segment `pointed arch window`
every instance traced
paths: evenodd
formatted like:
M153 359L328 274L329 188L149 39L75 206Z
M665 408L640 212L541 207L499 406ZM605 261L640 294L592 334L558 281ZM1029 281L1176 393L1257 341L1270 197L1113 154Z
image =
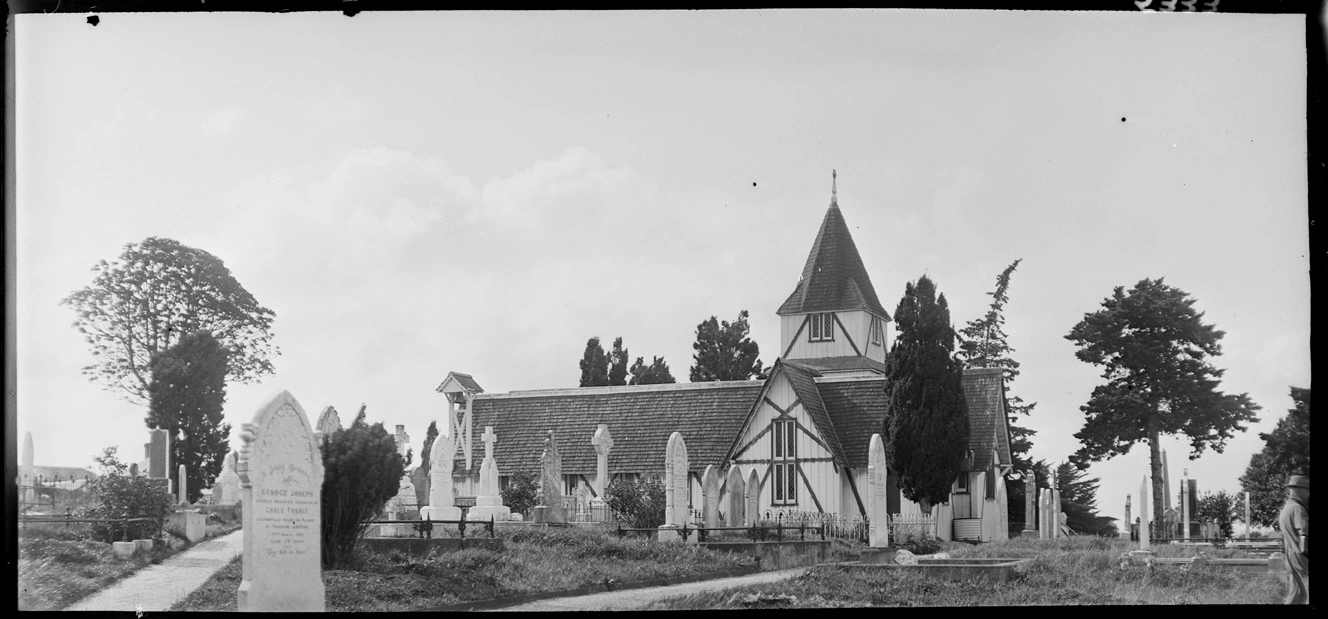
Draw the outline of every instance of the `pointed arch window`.
M772 492L772 503L776 505L797 505L796 425L792 419L772 422L772 475L773 479Z

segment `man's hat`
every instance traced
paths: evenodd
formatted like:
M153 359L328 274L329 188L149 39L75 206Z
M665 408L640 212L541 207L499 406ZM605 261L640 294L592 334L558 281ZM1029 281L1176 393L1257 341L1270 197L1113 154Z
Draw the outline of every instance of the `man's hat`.
M1287 487L1303 488L1308 490L1310 487L1309 477L1301 475L1291 475L1286 483Z

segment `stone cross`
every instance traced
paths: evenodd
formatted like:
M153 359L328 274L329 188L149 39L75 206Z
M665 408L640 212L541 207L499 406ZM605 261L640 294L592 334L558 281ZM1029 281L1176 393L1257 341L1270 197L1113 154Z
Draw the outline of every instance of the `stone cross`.
M754 526L760 518L760 478L755 468L750 471L747 481L744 485L744 491L746 496L745 521L745 526Z
M241 443L237 465L244 507L242 516L243 522L242 578L237 593L237 610L274 612L325 611L325 600L321 564L321 493L324 476L321 454L305 411L288 391L283 391L258 410L252 422L243 424L239 436Z
M614 442L609 432L608 425L600 423L593 436L591 442L594 447L597 457L595 488L596 495L602 498L609 479L608 466L608 457L613 446Z
M487 426L481 438L485 445L485 455L480 468L480 485L476 500L476 504L468 513L468 519L483 520L491 518L497 521L505 521L510 519L511 515L510 508L503 505L499 485L499 477L496 461L493 455L496 436L491 426Z
M665 467L665 489L666 499L665 524L660 528L681 528L687 521L690 495L689 466L686 446L681 433L675 431L671 435L666 446Z
M399 423L396 427L396 431L394 437L399 455L404 457L409 449L409 443L410 439L409 434L404 430L405 426Z
M888 467L881 434L874 434L870 437L868 454L867 513L870 546L874 548L888 548L890 540L888 522Z
M746 499L744 486L745 482L740 466L733 464L728 471L725 484L728 500L726 505L727 509L726 520L727 526L745 526Z
M540 504L536 507L543 507L543 523L567 523L567 517L562 500L563 493L562 464L554 431L549 429L544 444L544 450L540 459L541 470L540 485Z
M703 515L703 525L708 528L720 527L718 512L721 489L720 476L717 469L712 465L708 465L704 471L702 477Z

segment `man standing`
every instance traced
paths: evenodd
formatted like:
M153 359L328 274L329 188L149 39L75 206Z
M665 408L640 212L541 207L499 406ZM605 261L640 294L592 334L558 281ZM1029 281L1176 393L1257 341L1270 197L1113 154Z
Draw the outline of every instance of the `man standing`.
M1287 604L1309 604L1308 581L1308 516L1309 476L1293 475L1287 480L1288 498L1277 520L1281 529L1288 570L1289 593L1286 600Z

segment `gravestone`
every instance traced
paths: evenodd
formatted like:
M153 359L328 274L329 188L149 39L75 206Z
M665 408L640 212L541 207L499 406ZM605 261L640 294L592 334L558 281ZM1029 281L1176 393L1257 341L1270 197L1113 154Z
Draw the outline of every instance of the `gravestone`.
M418 507L416 492L413 484L408 475L402 475L399 482L399 489L397 494L394 498L396 502L395 509L398 519L405 513L407 517L413 516L417 513Z
M888 504L888 470L882 437L878 434L873 434L870 439L868 455L867 512L869 531L869 546L877 548L889 547Z
M169 479L170 461L170 435L166 429L155 428L150 431L150 440L148 444L148 478ZM167 488L169 493L172 485L167 481Z
M440 433L436 437L430 449L429 492L429 505L420 510L422 519L448 521L461 519L462 514L460 508L456 507L452 476L455 460L455 442L451 438Z
M745 513L746 519L744 524L747 526L754 526L760 518L760 478L755 467L750 472L747 480L744 486L744 490L746 498Z
M315 436L318 441L329 436L342 428L338 413L333 406L328 406L321 413L315 426Z
M129 470L131 477L137 477L139 474L139 467L137 463L132 463L129 468Z
M561 456L557 447L556 437L553 430L548 430L540 460L540 471L539 503L535 508L535 523L554 523L558 524L567 522L567 515L562 502L563 481Z
M1133 521L1131 518L1131 495L1127 494L1125 505L1124 518L1123 522L1124 526L1121 531L1121 537L1127 540L1129 539L1131 534L1130 527Z
M429 505L429 484L428 467L423 465L415 467L408 473L412 483L416 490L417 505L424 507Z
M676 530L682 528L688 521L688 505L690 497L689 480L689 466L686 447L682 435L675 431L670 435L666 447L664 480L666 497L665 524L659 527L659 541L675 541L679 536Z
M479 489L476 499L476 505L469 510L467 519L480 520L487 520L491 518L497 521L505 521L510 519L510 508L503 505L500 489L499 474L494 456L494 448L497 438L491 426L486 426L481 438L485 445L485 456L481 464L480 472Z
M727 526L745 526L746 520L745 514L746 510L745 482L740 467L736 464L731 466L727 474L726 489L728 500L726 508L727 514Z
M1144 476L1141 486L1140 493L1140 523L1139 532L1140 550L1148 551L1150 547L1150 537L1151 527L1149 523L1149 514L1151 506L1151 501L1149 500L1151 487L1148 476Z
M589 522L592 518L589 510L592 493L590 487L586 485L584 480L578 480L577 485L573 492L574 502L576 507L575 522Z
M34 444L32 435L29 430L25 435L23 447L22 461L22 465L25 469L30 470L34 467L35 456L34 451Z
M224 460L223 469L221 473L214 482L214 502L218 504L235 504L239 499L239 490L240 484L238 475L235 470L235 460L236 454L233 450Z
M702 497L703 507L702 518L703 526L707 528L719 527L719 502L721 491L721 484L719 472L713 465L708 465L702 474Z
M182 505L189 505L187 487L188 487L186 467L184 464L180 464L178 468L178 477L177 477L179 489L178 494L178 502Z
M1036 527L1037 514L1036 509L1036 500L1037 490L1035 478L1031 473L1025 480L1025 523L1024 528L1021 533L1021 537L1030 538L1036 538L1038 535Z
M241 611L325 611L324 587L321 575L321 494L324 472L321 455L306 414L290 393L283 391L258 410L251 422L242 425L237 466L243 503L243 526L242 579L237 592L237 609Z
M595 494L602 499L609 479L608 466L608 457L614 444L613 440L609 432L608 425L601 423L594 434L591 441L596 453L597 459Z
M918 561L916 555L907 549L899 549L895 554L895 562L900 565L917 565Z

